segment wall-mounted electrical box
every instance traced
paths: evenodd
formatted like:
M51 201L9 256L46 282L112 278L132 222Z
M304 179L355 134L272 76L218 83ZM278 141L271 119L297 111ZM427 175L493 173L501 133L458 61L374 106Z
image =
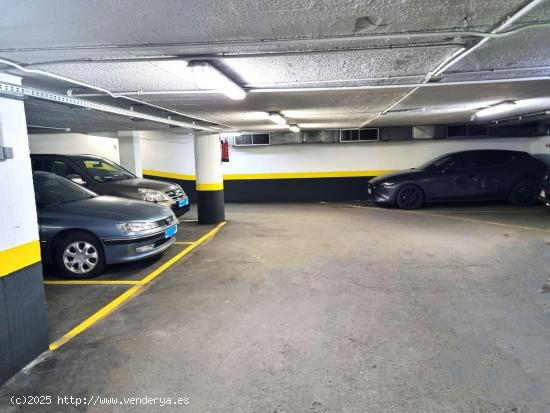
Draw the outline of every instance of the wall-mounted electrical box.
M9 159L13 159L13 148L9 147L0 147L0 161L4 161Z

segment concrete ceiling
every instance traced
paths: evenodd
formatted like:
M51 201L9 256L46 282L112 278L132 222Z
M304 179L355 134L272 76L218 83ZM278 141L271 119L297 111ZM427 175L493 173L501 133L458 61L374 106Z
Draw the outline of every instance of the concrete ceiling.
M471 35L426 36L422 38L387 38L393 33L452 31L473 31L490 32L531 1L523 0L357 0L323 1L301 0L228 1L204 0L199 2L168 0L153 2L142 0L101 0L90 2L67 0L5 0L0 7L3 18L0 24L0 57L37 69L63 76L116 92L134 92L132 97L163 108L139 107L141 111L167 116L172 111L210 121L223 127L244 130L278 130L283 128L270 122L265 112L276 110L307 129L357 127L392 106L388 113L375 119L370 126L467 122L476 109L507 100L550 97L550 80L539 80L550 75L550 28L536 28L489 41L444 73L439 86L421 88L398 104L394 105L430 72L463 47L470 47L482 39ZM111 128L153 129L167 126L147 122L113 121L113 116L78 110L57 110L54 105L27 101L28 121L85 131L107 131ZM243 101L234 101L214 91L201 89L186 67L186 62L196 58L209 61L250 92ZM24 84L64 93L76 85L0 65L2 69L24 77ZM510 27L550 20L550 0L546 0ZM100 96L87 96L98 91L80 88L87 98L127 108L132 102ZM491 81L497 79L507 79L501 83L466 85L444 84L451 82ZM381 34L381 37L366 39L360 36ZM531 81L513 81L525 77L537 77ZM328 88L328 90L304 90L304 88ZM540 99L533 108L540 109Z

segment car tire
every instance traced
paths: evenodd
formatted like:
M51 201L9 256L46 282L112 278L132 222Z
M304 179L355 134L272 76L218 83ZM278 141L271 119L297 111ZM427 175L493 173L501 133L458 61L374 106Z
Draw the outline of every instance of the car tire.
M105 267L105 257L103 249L99 240L94 236L85 232L78 231L70 233L64 237L58 242L54 257L55 264L64 277L75 279L86 279L94 277L102 273Z
M510 200L514 205L519 206L532 206L536 204L538 197L538 185L534 182L530 180L521 180L515 184L510 195Z
M424 193L421 188L416 185L408 184L399 189L396 198L396 204L400 209L407 210L413 210L421 208L423 205L425 200Z

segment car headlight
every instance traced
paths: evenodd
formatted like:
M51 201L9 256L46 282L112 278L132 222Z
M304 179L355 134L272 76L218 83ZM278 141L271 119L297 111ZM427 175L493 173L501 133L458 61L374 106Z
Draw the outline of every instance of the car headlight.
M121 223L116 224L117 229L123 232L139 232L151 229L157 228L159 225L155 222L127 222Z
M154 202L158 202L169 201L170 199L166 194L160 191L144 188L138 188L138 191L142 197L143 201Z

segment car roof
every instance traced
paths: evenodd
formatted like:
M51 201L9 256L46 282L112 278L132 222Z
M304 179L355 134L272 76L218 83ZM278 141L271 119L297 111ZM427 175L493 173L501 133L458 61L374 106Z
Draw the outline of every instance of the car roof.
M471 150L458 151L447 153L443 155L441 155L441 157L446 156L478 152L476 153L483 152L499 152L521 154L528 154L528 152L515 150L497 149L469 149Z
M89 154L69 154L71 155L65 154L44 154L40 153L42 154L31 154L31 157L53 157L66 158L78 160L83 159L107 159L100 156Z

